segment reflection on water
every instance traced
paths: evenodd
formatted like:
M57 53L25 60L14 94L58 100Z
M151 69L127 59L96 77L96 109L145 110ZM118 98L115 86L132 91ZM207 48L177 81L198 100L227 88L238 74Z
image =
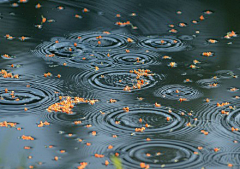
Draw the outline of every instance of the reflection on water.
M0 168L76 168L115 168L110 156L116 156L121 159L124 169L141 168L167 168L172 169L193 168L206 168L216 169L239 168L239 130L240 126L239 95L239 37L238 10L239 2L223 0L219 3L211 1L169 1L165 0L159 1L136 0L126 1L86 1L72 0L66 1L46 0L42 1L24 0L0 0L0 7L0 107ZM78 103L80 97L90 101ZM46 110L51 104L53 108L51 113ZM25 136L32 136L35 140L27 140ZM15 127L11 126L9 122L16 123ZM70 111L74 112L71 114L62 113ZM71 96L71 100L62 96Z

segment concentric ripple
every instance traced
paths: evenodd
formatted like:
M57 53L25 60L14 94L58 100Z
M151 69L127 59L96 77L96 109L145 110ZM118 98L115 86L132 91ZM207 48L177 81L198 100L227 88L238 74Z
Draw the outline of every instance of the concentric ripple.
M83 53L77 56L75 56L69 59L69 63L70 62L78 64L85 63L90 63L96 61L100 59L103 59L104 57L104 55L96 53L92 54L93 53Z
M240 166L240 153L238 152L222 152L224 153L219 153L215 155L212 157L214 162L218 164L223 165L227 167L227 166L229 163L233 165L234 167L239 168Z
M136 38L131 35L119 34L110 33L106 32L99 32L95 33L93 32L89 32L87 33L75 33L70 35L69 38L70 39L78 40L78 42L79 42L90 48L95 51L105 51L118 50L132 47L136 42L137 41Z
M25 108L31 112L40 111L40 110L44 110L49 106L54 103L58 100L58 95L58 91L57 89L47 85L23 82L13 82L11 83L1 83L0 86L0 97L1 97L0 101L1 109L0 111L4 113L14 112L18 112L24 111ZM7 88L8 92L6 90Z
M130 108L130 112L126 112L122 109L120 109L114 110L109 112L105 115L98 114L96 118L94 120L94 124L107 129L110 130L116 130L119 132L117 133L126 132L131 132L129 133L135 132L135 129L143 127L147 124L149 125L144 132L145 133L162 133L166 132L173 131L179 128L183 125L184 121L181 121L181 117L178 114L174 113L170 113L169 114L168 109L144 108ZM169 121L165 120L168 116L171 120Z
M42 115L44 119L53 124L55 124L65 126L72 126L76 125L73 123L76 121L82 121L84 120L84 116L81 114L75 114L77 113L73 114L59 113L54 112L48 113L50 112L44 112L44 114ZM79 124L82 124L80 125L84 124L84 122Z
M103 91L118 92L127 92L123 90L126 86L127 86L131 87L137 83L137 78L136 80L137 75L129 72L131 70L127 69L112 69L102 70L104 69L97 71L97 72L93 70L91 71L86 71L73 77L73 79L77 84L77 85L82 87L83 86L87 88L96 89ZM130 91L136 91L149 88L152 87L160 81L164 80L164 75L150 75L148 76L143 76L139 79L142 79L147 83L142 86L141 85L141 89L136 89Z
M92 124L100 130L104 132L111 133L124 134L129 133L129 137L131 133L140 134L157 134L161 133L170 134L174 133L175 134L179 133L188 132L188 128L186 128L186 124L191 121L191 122L194 126L194 122L192 122L191 119L185 116L181 116L180 113L170 109L166 107L157 108L150 106L146 106L142 107L141 106L137 107L129 107L129 112L125 112L122 108L118 108L110 110L102 110L105 114L98 113L96 114L91 114L86 118L93 121ZM186 130L181 130L184 128Z
M101 53L83 53L79 56L75 56L71 58L66 62L68 66L77 67L81 68L84 67L89 67L93 68L97 66L97 67L102 68L112 67L114 66L113 61L111 58L109 58L105 55Z
M148 37L142 39L139 44L141 47L145 47L151 50L156 51L173 52L185 50L187 47L187 46L184 42L177 38L173 36L152 36Z
M232 141L236 139L239 139L239 136L240 132L236 130L238 130L240 126L239 119L240 121L240 116L239 114L240 110L239 108L235 109L235 105L234 103L221 100L216 101L212 100L209 101L211 102L206 102L205 104L199 105L198 111L196 111L196 116L199 120L200 123L198 125L205 129L210 133L215 136L223 139L225 138L230 140Z
M238 134L240 135L240 131L236 131L232 131L233 127L234 129L238 129L239 130L240 128L240 109L237 109L232 112L230 112L228 116L224 116L224 118L222 118L221 122L224 128L226 128L229 132Z
M112 55L113 60L119 65L126 66L136 66L153 65L160 64L160 62L158 60L159 56L160 58L159 54L151 52L140 53L136 51L132 51L129 53L120 53Z
M67 63L67 66L77 67L81 67L92 62L93 61L97 60L98 58L102 58L104 57L98 54L89 53L87 49L81 44L74 40L70 40L63 38L53 38L48 42L44 42L36 47L36 49L32 51L33 53L39 57L41 57L45 60L48 61L52 61L57 63L61 65L64 63Z
M190 168L194 167L196 168L200 165L204 165L203 156L199 150L195 147L188 143L175 140L152 140L148 142L144 141L138 141L129 144L123 148L118 150L123 154L121 158L124 166L126 166L129 168L140 168L140 163L148 164L152 168L167 168L171 169L182 168ZM198 154L194 154L194 152L198 152Z
M188 100L196 99L202 96L202 94L197 90L191 87L190 87L183 85L179 85L176 84L172 85L167 85L160 88L154 92L154 94L156 97L160 97L172 100L179 100L180 98L184 98Z
M196 83L202 88L210 89L213 88L219 87L220 84L219 84L218 80L212 79L200 79L202 80L198 80Z
M94 66L101 67L111 67L113 66L112 59L108 57L107 58L107 54L101 53L95 53L89 52L89 51L84 45L73 39L70 40L65 38L52 38L50 42L45 42L37 46L33 53L47 61L52 61L57 63L61 65L66 62L66 66L81 68L86 67L96 67Z
M96 67L96 66L100 68L104 68L113 67L115 66L112 60L111 59L105 60L107 59L99 59L95 61L90 63L91 64L86 65L92 67Z
M53 57L54 58L60 58L58 59L65 58L70 58L74 56L79 55L85 50L84 46L81 44L77 43L77 41L65 39L66 38L53 38L48 42L44 42L36 47L35 51L33 52L44 58L44 57L49 58Z
M185 40L189 41L194 39L194 37L189 35L183 35L179 36L179 39L184 40Z
M233 78L234 74L235 75L233 71L229 70L221 70L214 72L216 73L218 78L226 79Z

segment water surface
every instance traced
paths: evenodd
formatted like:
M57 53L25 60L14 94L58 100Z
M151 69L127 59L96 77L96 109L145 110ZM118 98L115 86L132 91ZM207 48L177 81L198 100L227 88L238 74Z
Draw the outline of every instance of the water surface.
M194 169L198 168L213 169L240 168L239 129L240 125L239 82L240 65L239 61L239 36L230 32L240 33L238 1L189 0L185 1L173 0L148 1L144 0L116 1L74 0L12 1L2 0L0 4L0 69L5 71L0 71L0 122L15 122L15 127L0 127L0 168L30 168L56 169L77 168L83 162L88 162L86 168L115 168L110 157L118 155L121 160L124 169L143 168L157 168L180 169L185 168ZM75 97L83 98L91 102L78 101L70 111L63 112L47 111L50 106L65 100L73 102ZM32 136L33 140L22 140L23 135ZM39 127L40 121L51 124ZM60 96L69 96L73 99L65 98Z

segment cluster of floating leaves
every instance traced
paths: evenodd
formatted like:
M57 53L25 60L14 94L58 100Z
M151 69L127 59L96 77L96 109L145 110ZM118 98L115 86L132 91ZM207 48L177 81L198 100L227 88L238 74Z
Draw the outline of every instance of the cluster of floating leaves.
M99 101L97 100L87 100L83 98L76 97L72 98L68 96L67 97L59 96L59 100L60 98L61 102L56 103L48 107L47 111L50 112L54 111L55 112L60 112L69 114L73 114L73 113L72 109L74 108L74 104L81 103L90 103L91 105L96 104L94 103Z

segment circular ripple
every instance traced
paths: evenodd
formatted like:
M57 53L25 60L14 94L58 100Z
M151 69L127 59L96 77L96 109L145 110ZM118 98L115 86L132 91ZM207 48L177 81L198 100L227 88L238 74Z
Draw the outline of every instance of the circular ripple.
M156 65L161 63L158 60L159 56L160 58L159 54L151 52L139 53L136 51L132 51L129 53L116 54L112 55L113 60L117 63L117 64L125 66L134 66L151 65Z
M128 167L135 168L140 168L140 163L150 164L150 168L162 168L164 165L164 168L176 169L177 168L186 168L197 167L204 164L203 157L203 155L198 150L198 149L191 145L187 143L175 140L152 140L148 142L140 141L139 141L129 144L120 150L123 154L121 158L124 165ZM197 155L193 153L195 152L199 152L199 154ZM151 155L146 156L147 153ZM158 153L160 152L161 154Z
M41 43L43 44L38 45L34 51L34 52L44 58L54 58L59 59L66 58L70 58L74 56L79 55L85 50L85 47L81 44L77 43L77 41L65 39L66 38L54 38L50 40L52 41L46 42ZM74 44L76 43L77 45L75 46ZM58 43L55 42L58 41Z
M21 74L14 73L7 69L3 69L1 70L2 72L6 71L6 73L10 74L12 74L12 77L6 77L8 78L4 77L4 75L5 73L1 74L3 73L0 73L0 79L1 83L0 84L4 82L8 83L23 82L36 80L36 78L35 78L36 76L34 76L27 74L28 75L24 74L25 75ZM15 77L16 76L18 77Z
M193 129L190 127L186 129L186 125L189 121L194 127L195 122L186 116L183 116L171 109L166 107L157 108L150 106L138 107L129 107L129 112L125 112L122 108L118 108L110 110L105 110L107 111L102 110L105 114L98 113L96 114L89 114L87 118L92 122L93 126L96 126L100 130L104 132L111 133L124 134L129 133L129 137L131 133L140 134L157 134L161 133L170 134L182 134ZM136 128L141 129L139 128L145 127L144 131L136 131ZM168 122L167 118L171 118ZM146 127L146 124L150 125Z
M109 60L104 59L101 59L97 60L93 62L91 62L88 66L92 67L96 67L96 66L100 68L104 68L113 67L115 66L112 60L108 59Z
M233 71L229 70L221 70L214 72L216 73L218 78L226 79L233 78L234 74L235 75Z
M43 118L49 122L54 124L66 126L68 125L69 126L75 126L74 121L82 121L84 120L84 116L81 114L75 114L77 113L71 114L62 113L56 112L58 113L54 112L46 112L43 114ZM85 123L80 123L83 124Z
M83 65L81 64L86 64L91 62L91 61L95 60L99 57L97 54L87 53L88 52L86 48L81 44L77 43L77 41L72 40L68 40L64 38L54 38L48 42L44 42L36 47L36 49L32 51L36 56L41 57L45 60L55 62L61 65L64 63L67 63L67 66L82 67ZM55 42L58 41L58 43Z
M181 51L187 48L186 44L179 39L173 36L152 36L142 39L139 44L141 47L145 47L155 51L157 51L172 52Z
M127 86L132 87L137 81L136 79L137 75L129 72L129 69L121 69L101 70L97 71L87 71L77 75L73 77L78 86L84 86L91 89L97 89L102 91L119 92L127 92L122 89ZM160 81L163 80L164 76L156 75L149 76L143 76L139 78L145 80L145 82L148 82L148 84L144 84L141 89L136 89L130 91L136 91L149 88L152 87Z
M199 104L196 112L196 116L199 120L198 128L199 127L201 127L210 133L214 136L224 139L225 138L229 140L239 139L239 132L237 131L232 132L231 129L232 127L237 128L239 128L239 122L235 121L234 117L237 120L239 120L239 116L238 114L239 110L237 109L233 111L229 106L233 106L234 107L236 105L229 102L230 104L222 105L224 103L227 103L227 101L220 100L216 101L211 100L210 102L202 104ZM217 106L218 103L223 106ZM229 113L229 115L225 114L223 113ZM231 148L231 145L228 146ZM234 120L232 121L229 120Z
M229 112L231 113L227 116L224 116L224 118L222 118L221 122L224 128L225 128L230 132L232 133L230 134L236 133L240 135L240 132L238 131L236 131L232 132L232 127L236 129L236 128L239 129L240 129L240 109L237 109L232 112Z
M156 97L160 97L172 100L179 100L179 98L184 98L188 100L196 99L202 96L202 94L197 90L193 88L187 86L174 84L175 85L167 85L162 87L154 92L154 94Z
M220 85L218 81L214 79L200 79L202 80L198 80L196 83L202 88L210 89L213 88L219 87L219 85ZM216 84L218 85L215 85Z
M225 152L223 153L219 153L215 155L212 158L214 159L212 160L219 164L224 165L227 167L227 166L229 163L233 164L234 167L240 167L240 153L238 152Z
M180 38L178 39L184 40L188 40L186 41L190 40L193 40L195 38L193 36L187 35L182 35L178 37Z
M68 66L77 67L81 68L84 67L89 67L93 68L97 66L97 67L102 68L112 67L114 66L113 61L112 59L108 57L103 54L97 53L84 53L80 55L82 56L76 56L71 58L66 62Z
M130 132L130 133L135 132L135 128L139 128L143 127L147 124L149 125L143 133L147 134L148 133L165 133L170 131L174 131L180 128L184 125L184 121L178 114L174 113L170 113L169 114L168 109L164 108L159 109L155 108L130 108L130 112L126 112L122 109L116 109L108 112L107 111L105 115L99 114L93 119L95 121L92 123L98 126L98 128L103 128L112 131L117 131L117 133L121 133ZM165 120L168 116L172 119L169 121ZM142 120L142 122L139 122L140 117ZM119 124L115 123L119 121Z
M23 82L12 82L10 83L1 83L0 86L0 95L1 97L0 101L1 109L0 111L8 113L9 112L13 112L24 111L25 106L29 111L33 112L36 111L44 110L49 106L57 101L58 101L58 94L54 92L59 91L55 88L47 85ZM6 87L7 88L9 92L5 94L5 92ZM14 99L11 94L13 90L14 92ZM27 85L31 85L28 88Z
M54 38L49 42L45 42L36 47L36 49L32 52L34 53L38 56L42 57L44 60L48 61L52 61L57 63L61 65L64 63L67 63L67 66L80 68L87 67L96 67L94 66L103 67L111 67L113 66L112 59L101 53L94 53L88 52L87 48L86 48L76 40L73 39L71 40L63 38ZM58 43L55 42L58 41Z
M77 56L75 56L70 59L69 58L69 62L76 63L76 64L89 63L96 61L99 59L103 59L104 57L104 55L96 53L92 54L93 53L83 53Z
M75 55L80 55L78 54L83 52L83 47L78 44L77 46L74 46L74 43L70 41L64 41L66 42L61 42L53 44L50 46L49 47L47 52L48 52L55 55L55 56L60 57L67 57L67 58L71 57Z
M75 33L70 35L69 38L70 39L78 40L78 42L79 42L90 48L94 50L103 51L118 50L120 49L132 47L135 42L136 42L136 38L131 35L117 34L109 33L111 34L106 33L98 32L99 33L89 32L87 33ZM129 41L128 37L129 38L134 41L133 42L129 42Z

